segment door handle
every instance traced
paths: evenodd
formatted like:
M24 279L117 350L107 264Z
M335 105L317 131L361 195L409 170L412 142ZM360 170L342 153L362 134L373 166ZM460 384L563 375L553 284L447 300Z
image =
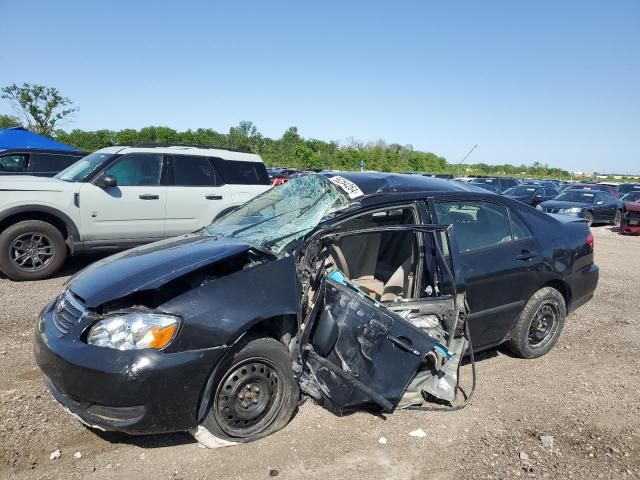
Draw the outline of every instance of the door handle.
M524 261L527 261L533 258L538 254L534 251L523 250L520 254L516 256L516 259Z
M417 356L420 356L420 351L414 348L410 345L404 340L395 336L387 335L387 339L392 343L401 349L410 353Z
M159 199L159 195L149 194L143 194L139 195L139 198L143 200L157 200Z
M210 194L211 195L206 195L205 199L206 198L208 200L221 200L223 199L222 195Z

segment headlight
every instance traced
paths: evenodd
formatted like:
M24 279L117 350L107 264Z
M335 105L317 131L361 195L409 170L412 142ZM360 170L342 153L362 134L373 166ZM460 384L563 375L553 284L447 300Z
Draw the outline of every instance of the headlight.
M582 209L578 207L574 207L572 208L564 209L563 208L562 213L569 214L579 214L582 210Z
M112 314L91 327L87 339L87 344L122 350L130 350L152 348L159 350L167 346L173 339L178 329L179 323L178 317L171 315L140 312Z
M537 204L536 207L536 209L541 210L543 210L543 207L539 204Z

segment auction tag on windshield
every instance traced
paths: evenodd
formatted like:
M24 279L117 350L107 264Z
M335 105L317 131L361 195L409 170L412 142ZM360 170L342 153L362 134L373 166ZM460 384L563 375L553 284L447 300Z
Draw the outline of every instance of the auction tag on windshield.
M334 176L329 178L330 181L339 187L347 194L350 199L354 199L360 197L365 195L360 188L356 184L349 180L341 176Z

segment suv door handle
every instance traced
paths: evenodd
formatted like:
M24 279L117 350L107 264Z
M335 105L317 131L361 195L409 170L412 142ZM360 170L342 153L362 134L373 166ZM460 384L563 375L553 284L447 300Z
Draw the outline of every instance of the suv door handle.
M222 195L210 194L211 195L206 195L205 199L206 198L208 200L221 200L223 199Z
M149 194L143 194L139 195L139 198L143 200L157 200L159 199L159 195Z
M529 260L535 257L538 254L534 251L524 250L520 254L516 256L516 259L520 260L525 261Z

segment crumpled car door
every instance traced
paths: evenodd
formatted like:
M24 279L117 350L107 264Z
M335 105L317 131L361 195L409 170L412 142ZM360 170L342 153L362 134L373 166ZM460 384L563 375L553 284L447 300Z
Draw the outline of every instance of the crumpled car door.
M373 407L389 413L395 409L425 356L434 349L449 359L453 354L429 334L413 325L380 303L367 296L338 271L324 274L320 281L313 307L307 318L300 336L300 350L302 370L298 378L302 390L326 408L337 414L345 413L355 409ZM417 230L421 227L414 226L406 229ZM369 229L357 232L364 233L376 229ZM395 230L399 227L388 227Z

